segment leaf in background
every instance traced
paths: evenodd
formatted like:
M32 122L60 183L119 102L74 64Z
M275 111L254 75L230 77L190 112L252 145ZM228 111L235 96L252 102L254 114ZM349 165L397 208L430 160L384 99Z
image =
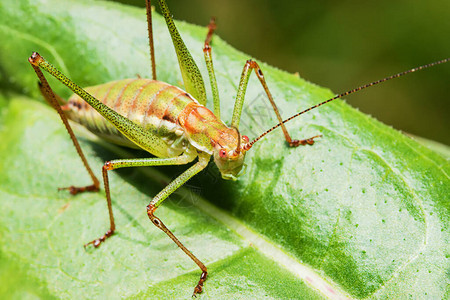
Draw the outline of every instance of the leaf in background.
M448 255L449 164L446 159L401 134L337 101L288 124L293 138L306 138L320 133L324 136L313 147L287 148L280 131L274 132L255 145L247 156L247 173L236 182L222 181L212 165L162 206L157 213L182 241L209 267L210 277L206 284L204 296L215 298L312 298L331 291L319 279L327 281L331 290L357 298L373 297L377 298L414 296L436 298L446 298ZM200 271L165 235L149 223L145 208L149 201L168 181L185 168L130 169L111 173L113 207L117 219L118 233L98 249L85 252L81 246L107 230L108 218L103 193L72 196L56 191L56 187L88 183L88 178L57 116L43 104L9 94L1 101L0 188L0 256L8 272L18 266L19 273L31 278L38 288L33 290L10 278L29 293L60 298L127 297L189 297ZM37 97L36 78L26 59L33 51L38 51L76 82L86 86L138 75L149 76L150 69L144 11L106 2L67 1L22 1L0 3L0 37L3 42L0 49L2 89ZM268 84L285 117L328 98L332 93L283 72L262 64ZM220 90L224 120L229 121L242 67L249 57L232 49L216 36L213 42L214 62ZM252 138L276 123L257 80L251 78L242 121L242 132ZM156 54L159 79L178 86L181 79L168 32L160 17L155 17ZM144 157L143 152L133 152L82 138L82 146L98 175L103 161L128 155ZM178 22L181 34L203 74L207 74L201 51L207 29ZM55 91L62 96L70 95L66 87L52 81ZM292 265L281 259L287 253ZM206 198L212 205L198 197L192 190Z

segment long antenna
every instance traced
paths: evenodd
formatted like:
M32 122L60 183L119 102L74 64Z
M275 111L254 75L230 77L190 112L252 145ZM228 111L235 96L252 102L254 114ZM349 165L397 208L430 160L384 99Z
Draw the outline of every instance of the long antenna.
M396 78L400 77L404 75L437 65L450 61L450 57L442 60L431 63L414 68L391 76L369 83L356 88L346 92L338 95L325 101L313 106L290 117L284 120L262 134L251 142L243 146L244 150L246 151L250 149L255 142L259 141L263 137L277 128L291 120L307 112L316 108L332 101L354 93L371 86Z

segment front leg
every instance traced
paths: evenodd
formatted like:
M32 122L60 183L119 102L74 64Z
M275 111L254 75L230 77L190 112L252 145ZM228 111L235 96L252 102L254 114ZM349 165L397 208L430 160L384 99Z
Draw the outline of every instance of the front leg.
M84 245L85 249L88 245L92 245L96 248L99 247L101 243L114 234L116 228L114 218L112 207L110 188L108 175L108 171L121 168L130 167L156 166L171 165L179 165L186 164L190 162L195 159L195 154L187 154L186 152L182 155L177 157L169 158L153 158L131 159L119 159L105 162L105 163L102 169L107 204L110 222L110 228L105 234L98 238Z
M257 62L253 60L248 60L245 65L242 72L237 94L235 106L233 112L232 123L232 127L237 128L239 127L240 119L241 115L246 91L251 72L253 69L258 78L270 102L279 122L285 137L286 142L292 147L296 147L300 145L304 145L308 144L310 145L314 144L314 139L322 136L318 135L307 139L300 140L292 139L289 134L284 124L281 116L266 82L262 71Z

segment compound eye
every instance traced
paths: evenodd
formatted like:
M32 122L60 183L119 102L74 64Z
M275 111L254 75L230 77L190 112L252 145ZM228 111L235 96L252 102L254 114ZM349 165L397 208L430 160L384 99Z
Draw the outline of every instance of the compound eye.
M225 149L221 149L219 152L219 156L222 158L226 157L226 155L227 153Z
M243 134L242 138L245 143L248 143L249 141L249 140L248 136L244 135Z

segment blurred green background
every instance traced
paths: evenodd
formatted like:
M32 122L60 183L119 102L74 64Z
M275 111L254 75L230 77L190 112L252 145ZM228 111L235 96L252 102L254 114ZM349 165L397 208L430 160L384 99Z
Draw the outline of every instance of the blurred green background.
M231 45L257 59L292 73L299 72L300 76L312 82L331 89L336 93L341 92L404 70L450 56L450 1L438 0L422 0L336 1L326 0L322 1L230 0L225 1L211 0L168 1L168 5L176 19L206 26L211 16L216 16L218 25L217 34ZM400 130L450 145L450 117L449 86L450 63L380 85L346 98L351 105ZM117 1L145 7L144 1Z

